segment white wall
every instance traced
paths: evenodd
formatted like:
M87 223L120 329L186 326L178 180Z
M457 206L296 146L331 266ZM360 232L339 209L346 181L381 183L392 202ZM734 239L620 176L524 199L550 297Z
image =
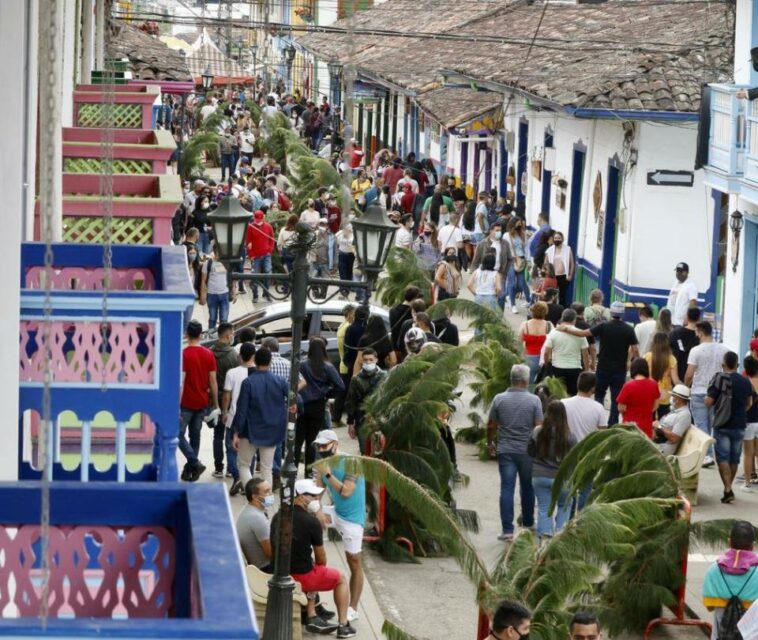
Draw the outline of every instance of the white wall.
M0 404L4 410L4 418L0 424L0 480L17 480L19 371L18 364L20 244L22 239L22 220L24 215L23 150L27 142L23 126L25 106L24 102L26 71L23 63L26 46L26 24L25 20L27 0L4 0L0 5L0 59L17 63L0 65L0 79L6 95L3 117L15 126L7 126L3 140L3 152L0 156L0 173L6 200L3 229L5 242L4 263L4 276L0 281L0 297L3 301L3 312L0 316ZM31 30L31 36L36 44L36 23Z
M737 0L735 15L735 52L741 52L741 55L734 55L734 79L737 84L752 84L751 77L754 73L751 66L750 51L752 44L752 33L753 29L752 20L753 9L752 5L757 0Z
M77 21L76 0L64 0L63 16L64 32L62 51L62 97L61 112L62 126L69 127L73 125L73 91L75 83L75 69L78 64L77 58L77 44L76 40L78 34Z

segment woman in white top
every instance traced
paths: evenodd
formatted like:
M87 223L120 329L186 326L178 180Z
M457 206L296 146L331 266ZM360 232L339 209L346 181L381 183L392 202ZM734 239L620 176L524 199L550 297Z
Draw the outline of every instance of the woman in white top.
M286 272L289 273L292 271L294 263L294 255L288 245L296 233L295 229L298 222L298 216L292 213L288 218L285 225L280 231L277 238L277 248L280 254L281 260Z
M353 270L355 258L355 251L352 225L349 223L335 235L338 252L338 268L340 280L353 281ZM343 288L340 293L341 297L347 298L349 291Z
M567 293L569 285L573 277L575 269L575 264L573 254L571 248L564 244L564 235L560 232L556 231L553 235L553 245L549 247L545 254L545 260L553 265L554 270L559 290L559 301L562 306L567 307L570 302L567 299Z
M502 289L502 277L500 273L495 270L495 257L494 253L489 253L485 255L479 268L472 273L467 284L468 288L474 295L475 302L489 307L494 311L498 311L497 297L500 293Z
M410 250L412 246L413 240L412 231L414 220L412 214L404 214L400 221L400 226L397 231L395 238L395 246L401 248Z
M306 203L306 208L300 215L300 221L311 226L313 230L317 230L320 219L320 214L315 208L315 201L312 199L308 199Z

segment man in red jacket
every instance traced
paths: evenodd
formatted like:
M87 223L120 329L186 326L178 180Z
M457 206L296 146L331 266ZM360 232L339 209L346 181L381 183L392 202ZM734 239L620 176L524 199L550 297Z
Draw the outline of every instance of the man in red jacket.
M254 214L253 222L248 226L246 238L247 255L251 263L251 269L253 273L272 273L272 255L275 244L274 232L272 226L265 221L265 213L258 209ZM269 280L265 278L263 294L265 300L270 301L271 297L268 292ZM252 282L253 303L258 301L258 291L256 283Z

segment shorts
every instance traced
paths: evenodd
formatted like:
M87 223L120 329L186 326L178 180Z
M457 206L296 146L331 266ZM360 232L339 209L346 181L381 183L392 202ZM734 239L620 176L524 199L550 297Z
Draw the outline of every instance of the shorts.
M301 585L301 588L304 593L333 591L341 581L342 577L338 569L321 565L315 565L311 571L305 574L292 574L292 578Z
M743 439L746 441L758 439L758 423L748 423L744 435Z
M734 465L739 464L741 456L743 438L746 430L742 429L725 429L715 428L712 433L715 440L714 450L717 463L728 463Z
M338 516L333 517L334 526L341 535L345 551L353 555L360 554L362 550L362 542L364 534L364 526L342 519Z

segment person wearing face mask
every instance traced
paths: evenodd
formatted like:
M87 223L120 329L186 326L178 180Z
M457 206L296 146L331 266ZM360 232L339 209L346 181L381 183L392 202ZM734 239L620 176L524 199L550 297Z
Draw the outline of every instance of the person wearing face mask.
M364 583L364 574L362 564L362 543L366 518L366 497L365 479L347 472L344 458L340 458L334 465L321 463L318 467L318 482L326 488L332 501L332 507L323 507L328 526L333 526L341 535L350 572L349 590L350 598L347 614L348 623L359 618L358 607ZM320 458L328 460L338 453L338 435L332 430L322 430L314 441ZM384 373L374 367L376 373Z
M366 398L370 396L386 377L387 373L378 367L378 354L372 347L365 347L361 353L362 357L361 370L351 378L345 404L347 415L348 432L351 438L357 438L361 455L365 449L366 434L363 434L361 428L364 417L362 407Z
M199 235L197 245L201 253L208 255L211 253L211 227L208 218L210 211L210 200L208 196L204 194L197 197L195 201L195 206L191 216L191 225L195 227L199 230Z
M504 600L497 608L493 617L487 640L528 640L530 631L532 614L525 606L518 602L510 600Z
M565 309L571 302L568 298L568 289L574 274L575 268L575 263L572 251L570 247L564 244L564 235L556 230L553 234L553 245L549 247L545 253L545 261L553 266L555 277L558 283L559 293L559 302Z
M238 516L235 524L240 546L247 563L257 567L266 573L273 574L272 555L272 547L270 535L270 523L267 511L274 508L274 497L270 484L262 478L252 478L245 486L245 495L247 503Z
M347 619L349 601L347 582L339 570L328 566L324 545L322 524L316 515L321 509L320 497L325 490L309 478L295 481L295 492L292 527L291 565L290 569L292 578L299 583L307 598L305 630L314 633L327 634L337 630L337 638L347 638L355 636L356 632ZM338 623L325 620L317 614L316 599L318 592L332 592L338 615ZM271 539L278 539L281 511L273 517L271 524Z
M406 214L401 217L400 224L395 237L395 246L401 248L410 250L412 245L413 239L412 231L413 227L413 216L410 214Z
M472 272L481 267L482 260L487 253L494 251L495 257L495 271L499 273L502 281L506 280L508 268L513 259L513 255L511 245L503 236L503 227L501 221L496 221L490 228L487 236L477 245L471 267ZM504 287L497 299L499 307L503 310L505 302L505 289Z
M445 252L442 263L440 262L435 272L434 280L436 300L439 301L458 297L460 289L462 277L458 267L457 251L450 248L445 250Z
M671 311L672 317L672 324L675 326L684 326L688 308L694 308L698 306L698 289L696 284L689 277L689 266L686 262L681 262L676 265L675 269L676 281L671 289L666 307Z

